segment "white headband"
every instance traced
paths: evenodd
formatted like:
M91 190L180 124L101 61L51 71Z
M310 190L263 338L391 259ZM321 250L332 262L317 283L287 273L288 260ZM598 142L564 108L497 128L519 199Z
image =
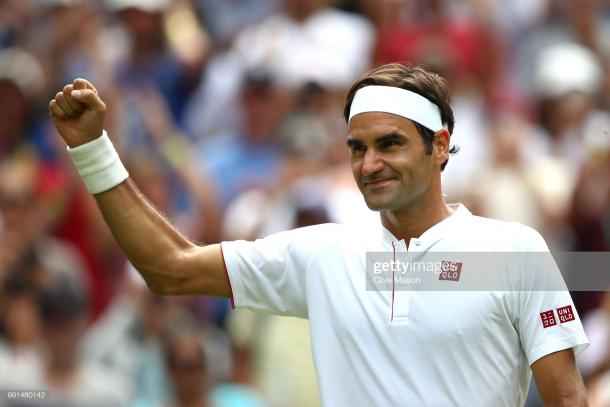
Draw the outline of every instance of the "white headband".
M398 115L414 121L435 132L443 128L440 111L437 105L436 105L426 98L418 94L405 89L387 86L366 86L358 90L353 99L350 110L349 121L357 114L368 112L383 112Z

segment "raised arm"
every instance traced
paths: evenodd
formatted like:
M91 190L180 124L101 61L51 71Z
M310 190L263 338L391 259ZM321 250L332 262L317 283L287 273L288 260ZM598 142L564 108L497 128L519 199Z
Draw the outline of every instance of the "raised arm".
M128 177L126 180L101 192L95 192L94 196L105 220L125 254L142 275L151 290L159 294L197 294L230 297L230 288L228 278L225 272L220 245L198 246L192 243L175 229L170 224L147 200ZM71 84L67 85L50 102L49 107L56 129L71 149L86 145L102 135L106 106L91 83L83 79L77 79ZM87 152L89 156L83 157L83 162L91 161L91 154Z

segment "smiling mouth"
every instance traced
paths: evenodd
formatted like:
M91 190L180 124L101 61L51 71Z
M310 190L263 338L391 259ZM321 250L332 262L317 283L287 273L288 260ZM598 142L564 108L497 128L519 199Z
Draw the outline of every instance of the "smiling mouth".
M367 182L366 181L363 186L373 188L378 188L383 187L388 185L392 182L396 180L392 178L393 179L383 179Z

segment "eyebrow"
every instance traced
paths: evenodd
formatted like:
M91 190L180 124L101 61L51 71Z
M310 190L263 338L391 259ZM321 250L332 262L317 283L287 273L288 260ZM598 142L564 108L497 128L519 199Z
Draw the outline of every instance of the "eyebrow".
M385 142L393 141L406 140L406 137L402 134L398 132L393 132L386 134L379 137L373 141L377 144L381 144ZM356 139L348 138L346 142L348 147L360 146L365 144L361 141Z
M348 138L346 142L347 146L350 147L360 146L364 144L359 140L354 139L350 138Z
M375 139L375 143L377 144L381 144L385 142L392 141L401 141L406 140L406 137L402 134L398 132L391 132Z

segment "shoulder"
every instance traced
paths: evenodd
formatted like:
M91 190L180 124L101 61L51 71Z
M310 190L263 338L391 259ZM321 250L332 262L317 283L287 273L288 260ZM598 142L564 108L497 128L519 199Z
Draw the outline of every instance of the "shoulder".
M298 228L273 234L261 239L267 241L271 241L291 245L297 244L302 247L321 248L333 242L338 242L350 235L348 230L344 225L332 223L322 224Z
M222 246L225 259L230 258L235 254L239 253L239 256L255 256L252 258L284 259L288 258L299 259L307 259L321 250L333 246L336 242L340 242L346 235L346 230L342 225L336 224L322 224L318 225L310 226L275 233L252 241L239 240L222 242Z
M284 267L288 264L306 266L315 257L321 253L336 252L340 249L341 242L347 237L346 229L340 224L321 224L317 225L299 228L275 233L253 241L247 241L239 240L222 243L224 259L230 263L234 263L239 259L246 259L253 264L274 263Z
M504 248L518 250L548 250L543 237L538 231L531 227L517 222L509 221L505 221L478 216L472 215L464 218L464 222L463 229L472 237L484 240L498 249Z

